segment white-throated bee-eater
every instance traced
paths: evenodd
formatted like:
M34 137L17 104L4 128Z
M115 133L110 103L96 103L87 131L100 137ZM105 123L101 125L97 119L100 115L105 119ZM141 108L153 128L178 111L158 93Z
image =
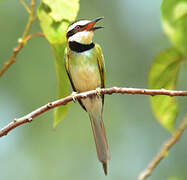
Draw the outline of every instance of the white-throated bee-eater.
M72 87L75 92L82 92L106 87L105 86L105 68L103 56L102 51L99 45L93 43L92 38L93 40L94 31L103 27L95 27L96 22L104 18L100 17L92 20L79 20L71 24L70 25L67 32L67 37L68 45L65 54L65 62L66 70L70 80ZM103 121L102 116L104 101L104 95L96 95L98 96L89 97L79 100L80 105L82 106L84 110L88 112L90 119L94 138L96 147L97 154L99 161L103 164L103 168L106 176L107 174L107 162L109 159L109 153L107 140Z

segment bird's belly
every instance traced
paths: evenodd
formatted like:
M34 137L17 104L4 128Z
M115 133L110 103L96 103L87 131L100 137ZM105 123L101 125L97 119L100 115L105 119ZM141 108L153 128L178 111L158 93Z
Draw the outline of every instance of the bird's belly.
M75 70L71 71L72 80L76 90L80 92L96 89L96 88L101 86L101 82L100 75L98 68L87 65L88 66L82 67L74 67L74 69Z

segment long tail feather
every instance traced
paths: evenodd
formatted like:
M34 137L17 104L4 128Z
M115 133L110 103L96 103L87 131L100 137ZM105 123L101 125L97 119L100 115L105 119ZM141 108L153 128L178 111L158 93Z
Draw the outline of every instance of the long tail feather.
M106 176L108 173L107 167L107 163L101 163L103 164L103 169Z
M94 137L96 148L97 154L99 161L103 164L103 168L105 173L106 176L107 174L107 162L109 159L109 153L107 140L105 132L104 124L102 118L103 117L95 117L91 114L90 113L90 117L92 129Z

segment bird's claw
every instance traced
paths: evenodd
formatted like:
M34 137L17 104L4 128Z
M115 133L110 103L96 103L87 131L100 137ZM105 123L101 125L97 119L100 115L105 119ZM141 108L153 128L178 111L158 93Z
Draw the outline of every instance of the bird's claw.
M96 94L99 98L101 95L101 88L99 87L97 88L96 89Z
M75 92L73 91L71 95L72 98L74 103L75 103L77 99L76 98L77 92Z

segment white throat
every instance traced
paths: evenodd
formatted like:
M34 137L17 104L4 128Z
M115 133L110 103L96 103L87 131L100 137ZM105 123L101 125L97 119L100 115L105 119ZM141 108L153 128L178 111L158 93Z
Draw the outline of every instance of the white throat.
M72 42L73 41L84 44L88 44L92 43L92 39L94 34L93 31L84 31L80 32L77 32L77 33L70 37L69 36L68 42Z

